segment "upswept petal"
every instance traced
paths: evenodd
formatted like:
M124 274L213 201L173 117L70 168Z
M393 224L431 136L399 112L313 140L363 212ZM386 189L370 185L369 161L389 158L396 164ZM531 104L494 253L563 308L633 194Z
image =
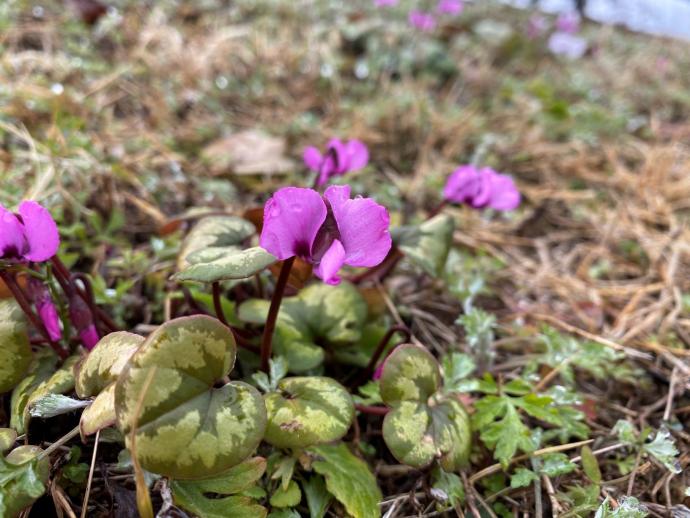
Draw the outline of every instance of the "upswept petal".
M519 206L521 200L521 196L513 180L509 175L497 174L491 178L491 197L488 205L495 210L504 211L509 211L513 210Z
M348 170L353 171L365 168L369 161L369 152L367 146L359 140L354 139L347 142L346 149L349 164Z
M456 169L449 177L444 188L443 194L445 199L457 203L463 203L468 202L474 198L478 192L480 184L478 172L474 166L470 165L465 165Z
M27 243L24 234L24 227L13 213L7 210L0 204L0 258L8 254L21 256L27 247Z
M323 256L319 264L314 269L314 273L327 284L336 285L340 283L340 278L337 273L344 263L346 254L345 250L341 242L338 239L334 240L329 248Z
M307 188L285 187L275 192L273 196L266 202L264 209L264 221L260 239L260 245L269 252L281 260L294 256L309 257L314 240L319 229L324 222L327 214L326 206L322 198L316 191Z
M483 168L479 171L478 180L478 187L474 196L470 201L471 205L476 208L482 208L487 206L491 199L492 192L493 178L497 173L493 170L489 168Z
M34 201L28 200L21 203L19 207L19 213L23 220L25 235L28 245L28 252L24 253L24 258L30 261L37 262L46 261L55 255L59 247L60 239L57 226L49 211Z
M319 171L323 158L321 152L317 148L312 146L309 146L304 149L303 155L303 159L305 164L310 170L315 171Z
M330 186L325 192L324 196L331 206L340 234L345 253L345 264L358 267L372 267L380 264L389 252L392 242L389 230L390 219L386 209L371 199L358 197L350 200L350 185Z
M62 336L60 325L60 320L54 303L49 298L36 304L37 311L46 329L51 340L55 342L59 341Z

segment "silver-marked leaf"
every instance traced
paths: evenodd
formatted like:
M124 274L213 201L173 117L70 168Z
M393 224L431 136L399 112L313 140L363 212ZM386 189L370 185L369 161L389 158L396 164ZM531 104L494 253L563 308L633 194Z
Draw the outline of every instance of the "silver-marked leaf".
M267 442L279 448L304 448L311 445L337 440L347 433L354 417L354 406L351 396L343 386L331 378L314 376L286 378L279 383L277 392L267 394L265 398L268 420L265 436Z
M288 361L290 373L303 373L319 366L324 360L323 346L334 350L350 345L360 339L367 315L367 306L365 300L353 285L344 282L335 287L322 283L309 286L301 291L297 296L285 298L282 303L276 324L273 346L276 354L284 356ZM267 301L251 300L242 304L239 309L239 318L246 322L260 324L265 322L269 305Z
M81 436L86 437L95 433L114 424L116 420L115 403L115 383L111 383L108 387L101 391L88 408L83 411L79 422Z
M328 490L345 508L348 514L354 518L379 518L381 514L378 503L382 500L382 495L375 478L366 463L351 453L345 444L340 443L336 445L325 444L311 447L308 451L317 458L313 464L313 470L324 476Z
M33 405L33 403L47 395L52 394L66 394L73 390L75 385L74 368L81 357L74 355L66 359L60 368L38 386L29 397L23 413L24 424L24 428L28 427L28 424L31 416L29 412Z
M199 256L195 257L196 262L173 276L173 278L180 281L193 281L209 283L227 280L248 278L260 272L277 261L275 257L261 247L254 247L246 249L228 248L227 253L218 256L214 254L215 259L205 262L199 262Z
M0 459L0 517L15 518L26 508L43 495L49 476L50 466L48 457L37 461L36 458L43 450L35 446L19 446L10 452L4 459Z
M199 516L206 518L234 516L252 518L266 516L266 509L255 503L251 498L244 496L228 496L224 498L209 498L205 495L209 493L220 495L233 495L248 490L261 478L266 468L266 460L261 457L254 457L210 479L180 481L175 479L171 483L171 487L175 504L182 508Z
M47 394L32 402L29 406L29 412L32 417L49 418L71 412L88 406L90 402L75 399L59 394Z
M24 412L27 404L31 396L38 386L52 376L56 369L58 358L57 354L50 348L41 348L35 354L27 375L15 388L12 393L10 426L16 430L20 434L24 433Z
M233 368L237 348L232 332L216 319L205 316L193 316L175 319L162 325L152 333L132 356L117 381L115 395L117 426L125 436L127 448L131 448L131 429L136 428L136 456L145 470L180 479L192 479L211 476L226 470L247 458L260 443L266 424L266 412L263 400L257 390L243 382L231 382L219 388L213 386Z
M438 391L441 383L441 375L438 363L428 350L421 346L410 344L403 344L395 349L385 360L380 381L380 391L383 401L390 406L395 406L404 401L426 402L429 397Z
M144 337L129 332L119 331L104 336L81 362L76 367L75 389L78 396L83 398L97 395L105 388L116 380L130 357L141 345L144 341Z
M22 380L30 366L32 358L32 353L26 326L26 319L19 305L12 299L0 300L0 394L12 389Z
M454 219L448 214L439 214L417 226L405 226L391 229L391 235L395 244L405 253L406 257L419 266L432 276L439 277L443 272L452 241L454 226Z
M191 263L189 255L208 249L238 249L242 243L256 232L254 225L245 219L235 216L210 216L202 219L195 225L183 241L178 257L177 270L185 270ZM217 254L216 258L221 256Z

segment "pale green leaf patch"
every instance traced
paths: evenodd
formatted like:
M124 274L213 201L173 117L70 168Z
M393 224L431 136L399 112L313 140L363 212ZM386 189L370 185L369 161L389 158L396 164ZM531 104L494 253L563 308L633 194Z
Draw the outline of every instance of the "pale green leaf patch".
M338 382L330 378L313 376L285 378L278 383L278 391L265 395L265 400L268 417L268 424L266 428L265 441L279 448L302 448L339 439L348 431L354 417L354 404L348 391Z
M26 326L26 319L19 305L12 299L0 300L0 393L6 392L14 388L24 377L31 363L32 353Z
M17 517L21 511L29 506L36 500L43 495L49 476L50 466L48 458L37 460L36 458L43 450L35 446L19 446L13 450L5 457L0 459L0 516L7 517Z
M211 283L227 280L248 278L262 271L277 261L275 257L261 247L253 247L245 249L225 251L222 255L219 251L205 251L196 257L197 262L191 265L184 270L174 275L174 279L181 281L193 281Z
M52 376L56 369L58 358L54 351L49 348L41 348L35 354L27 375L15 388L12 393L10 426L16 430L20 434L24 433L24 411L31 396L38 386Z
M300 488L294 480L291 480L286 488L279 486L271 496L269 500L271 506L280 508L293 507L300 503L302 496Z
M405 226L391 229L391 235L395 244L403 251L408 259L434 277L439 277L443 273L452 241L454 226L454 219L449 214L439 214L416 226Z
M50 394L65 394L69 393L73 390L75 385L74 368L79 360L79 356L73 355L66 359L60 368L56 371L47 379L38 385L29 397L23 412L23 421L24 429L27 428L31 416L30 411L36 401Z
M179 479L194 479L219 473L243 461L256 449L263 435L266 424L266 411L262 398L256 389L242 382L231 382L219 388L214 388L215 383L229 373L235 361L236 345L231 331L216 319L205 316L194 316L175 319L164 324L154 331L131 357L118 379L115 390L115 402L117 427L125 436L127 448L131 447L131 431L136 426L136 456L146 470Z
M116 419L115 402L115 383L112 383L102 391L82 413L79 424L82 437L86 437L115 424Z

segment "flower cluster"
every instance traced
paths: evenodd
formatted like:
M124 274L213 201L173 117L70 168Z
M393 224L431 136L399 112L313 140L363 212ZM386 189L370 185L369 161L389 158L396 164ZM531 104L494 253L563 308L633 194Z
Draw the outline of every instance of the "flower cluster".
M389 228L389 216L386 209L369 198L357 197L350 200L350 186L330 186L322 196L311 188L286 187L275 192L265 205L263 226L259 245L281 260L297 256L314 265L314 273L325 282L334 285L341 281L337 274L343 265L358 267L372 267L381 263L388 253L392 244Z
M304 163L311 170L318 173L316 185L319 186L326 184L331 177L341 175L364 168L369 163L369 153L366 145L362 142L355 139L344 142L335 138L329 141L327 145L326 152L322 154L318 149L312 146L306 147L303 154Z
M510 176L498 173L492 169L487 167L479 169L471 165L465 165L456 169L447 180L443 193L445 200L456 203L466 203L475 208L490 208L500 211L508 211L513 210L519 206L521 200L521 196L513 180Z
M449 15L453 16L458 15L462 12L463 6L462 0L439 0L435 8L435 12L431 12L418 9L411 10L408 14L408 20L411 26L423 32L431 32L436 28L438 15ZM397 5L398 0L374 0L376 7L387 7Z

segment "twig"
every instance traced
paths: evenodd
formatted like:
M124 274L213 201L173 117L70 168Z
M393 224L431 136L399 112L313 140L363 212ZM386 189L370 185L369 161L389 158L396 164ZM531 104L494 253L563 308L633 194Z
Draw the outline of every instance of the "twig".
M94 447L91 464L89 472L87 484L84 498L82 506L81 518L86 518L88 504L92 483L93 478L96 459L100 435L100 428L96 433Z
M411 334L409 330L406 326L395 325L390 328L382 338L364 370L355 382L355 386L358 386L370 379L374 372L377 364L388 343L395 333L400 332L406 336L405 341L409 341Z
M80 434L80 427L76 425L76 427L48 447L44 450L35 458L39 461L46 458L63 445L76 436Z

